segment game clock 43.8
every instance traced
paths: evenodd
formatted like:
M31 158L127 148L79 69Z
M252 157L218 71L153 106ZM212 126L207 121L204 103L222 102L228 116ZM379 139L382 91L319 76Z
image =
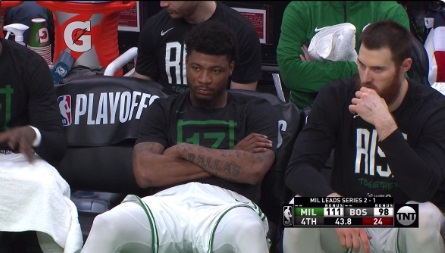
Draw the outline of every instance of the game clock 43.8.
M336 217L330 218L326 217L325 219L324 217L324 225L341 226L351 226L360 225L362 224L361 219L362 218L341 217L334 218Z

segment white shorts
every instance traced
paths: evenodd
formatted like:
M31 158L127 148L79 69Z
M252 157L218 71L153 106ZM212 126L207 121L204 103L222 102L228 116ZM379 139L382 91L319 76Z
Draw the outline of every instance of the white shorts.
M213 252L213 241L216 228L224 215L230 210L237 207L246 207L250 208L256 212L261 220L266 234L268 230L268 224L266 216L261 211L258 206L245 197L232 191L215 186L207 184L193 182L182 185L180 185L161 191L154 195L145 197L141 199L134 195L130 195L125 198L123 202L130 201L138 203L145 211L151 227L152 235L152 246L153 252L172 252L178 250L177 243L181 242L181 247L184 252L190 251L197 252Z

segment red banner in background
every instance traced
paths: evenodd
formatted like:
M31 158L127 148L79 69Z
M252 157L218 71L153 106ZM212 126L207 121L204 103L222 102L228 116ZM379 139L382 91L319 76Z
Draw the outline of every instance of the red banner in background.
M247 19L252 23L256 31L257 31L260 42L260 43L265 44L269 42L268 34L267 29L267 12L265 9L261 9L245 8L231 7L236 10Z
M140 14L139 1L136 1L136 5L133 8L124 10L120 12L120 15L118 21L118 31L127 31L140 32L141 28L140 21Z

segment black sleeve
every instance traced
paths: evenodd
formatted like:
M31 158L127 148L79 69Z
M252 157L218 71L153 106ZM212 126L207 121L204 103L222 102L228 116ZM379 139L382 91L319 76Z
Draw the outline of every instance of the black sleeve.
M140 122L138 138L136 143L147 142L155 142L159 143L165 147L168 147L168 133L169 125L168 118L170 114L168 110L166 111L164 106L160 104L160 99L158 98L147 108L144 111L141 116L141 122Z
M267 100L259 99L255 98L248 108L245 116L247 116L249 124L246 136L252 133L257 133L262 134L268 136L269 140L272 140L273 144L273 150L276 154L276 149L278 138L278 114Z
M135 71L138 73L149 77L155 81L157 81L159 77L159 70L157 64L155 53L154 51L158 50L155 46L155 40L156 42L159 35L155 35L153 31L155 26L153 18L149 18L145 23L143 29L140 33L138 41L138 53L136 63Z
M379 146L385 154L387 160L395 179L404 193L412 200L421 202L430 201L439 188L445 175L445 109L434 112L432 116L427 121L421 122L412 122L418 124L423 124L421 136L419 136L419 142L413 149L405 139L401 131L397 129L389 136L379 143Z
M261 67L262 56L261 55L261 46L257 32L254 28L250 23L247 23L242 26L242 29L239 29L237 36L238 46L238 53L237 58L235 62L235 67L231 77L232 81L243 84L244 83L248 83L260 80L262 74Z
M295 142L288 166L286 169L286 185L296 194L303 196L312 196L323 197L334 192L326 178L320 172L330 155L335 143L336 120L340 117L334 109L327 111L326 109L337 108L338 99L331 95L334 92L325 85L320 91L312 106L311 112L308 117L308 121L298 136Z
M50 71L44 59L36 55L36 60L29 65L34 67L25 78L26 84L29 90L29 101L28 106L30 121L31 125L39 129L42 137L39 147L35 148L36 153L44 159L53 165L62 159L65 153L67 145L66 136L62 124L62 118L57 104L57 100Z

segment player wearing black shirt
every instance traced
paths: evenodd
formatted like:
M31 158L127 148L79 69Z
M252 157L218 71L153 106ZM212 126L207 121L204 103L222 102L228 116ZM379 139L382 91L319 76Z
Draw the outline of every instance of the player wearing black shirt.
M61 123L61 117L48 66L43 58L29 50L23 50L23 46L12 41L0 39L1 46L0 63L0 96L2 97L0 111L0 129L2 132L21 126L31 125L38 129L41 134L41 143L34 150L44 159L51 163L55 163L63 157L66 147L66 139L63 127ZM16 135L11 133L9 140L5 139L5 135L0 135L0 141L6 142L9 141L18 148L22 148L31 157L32 147L27 145L20 134ZM31 127L30 136L32 140L33 133ZM25 146L18 146L20 141Z
M267 101L242 94L229 93L226 87L234 67L236 54L235 36L228 27L218 22L205 22L194 27L186 38L187 52L186 62L189 91L178 95L157 99L142 115L138 139L133 152L133 169L137 183L142 187L167 187L156 194L141 199L133 195L128 196L124 202L111 210L96 217L88 239L82 253L121 252L213 252L217 253L236 252L269 253L266 236L268 229L267 219L255 203L258 199L262 179L274 162L278 130L278 119L271 106Z
M285 229L284 238L284 252L318 252L322 249L327 252L340 252L348 248L358 252L389 252L444 252L444 246L440 231L445 218L438 207L445 211L444 187L445 171L445 97L431 87L406 79L405 75L411 66L411 35L407 29L392 21L379 21L371 24L364 29L360 39L361 45L357 62L359 76L355 78L337 81L328 84L321 90L314 103L306 125L298 137L286 173L286 185L300 196L335 196L360 197L393 196L396 203L404 204L409 201L419 202L419 228L369 228L303 229ZM319 172L334 147L334 161L330 184ZM314 246L320 245L321 249Z
M187 84L185 57L184 34L197 24L209 20L223 22L236 32L238 53L234 70L232 74L230 88L255 90L257 82L261 77L261 49L258 36L252 24L235 10L219 2L211 1L196 1L192 2L180 1L161 1L161 5L164 9L146 21L138 42L138 53L135 77L149 78L163 85L173 93L182 93L188 89Z
M70 252L77 252L82 246L83 242L75 205L70 201L70 188L68 184L51 164L55 165L62 159L65 152L67 143L65 135L49 68L44 59L33 51L13 41L0 39L0 142L4 144L0 148L0 184L3 188L0 192L0 231L7 232L35 231L41 247L45 252L58 252L65 249ZM23 246L27 243L19 242Z

